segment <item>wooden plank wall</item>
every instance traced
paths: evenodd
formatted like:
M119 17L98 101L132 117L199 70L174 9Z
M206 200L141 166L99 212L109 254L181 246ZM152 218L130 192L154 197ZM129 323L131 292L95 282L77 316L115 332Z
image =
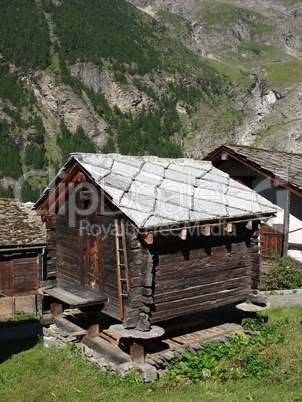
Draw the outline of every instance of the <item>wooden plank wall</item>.
M151 271L153 266L153 262L152 257L147 248L138 240L136 232L129 227L127 238L128 249L129 269L130 290L129 295L129 303L125 311L125 316L123 325L127 328L131 328L140 327L139 322L142 326L141 330L147 330L149 327L149 321L150 307L147 305L153 303L152 292L151 286L146 286L147 273L151 257ZM152 276L151 282L152 284L153 277Z
M121 219L121 215L116 215L108 203L96 207L92 214L85 216L85 214L76 216L75 227L69 227L68 215L57 215L56 232L56 264L58 272L57 282L59 286L67 288L71 286L80 286L81 278L80 267L81 269L80 234L81 220L87 221L82 224L82 230L87 230L91 233L98 234L102 243L103 254L99 257L103 259L102 264L104 270L103 275L104 284L103 285L104 293L108 298L104 312L117 319L120 319L119 301L118 294L118 287L117 268L115 240L115 227L114 222L116 218ZM130 310L130 299L124 299L124 305L125 311ZM84 208L84 203L77 199L77 208L80 209ZM130 246L130 238L127 229L126 238L128 250Z
M104 280L104 293L108 298L108 302L106 306L105 312L115 318L120 319L118 288L117 263L116 256L116 249L114 225L115 216L102 214L95 219L94 220L102 229L103 254Z
M7 296L28 295L35 294L38 288L40 277L40 260L38 252L26 252L2 256L0 258L0 292Z
M79 231L77 227L69 227L69 223L68 216L64 215L58 215L56 225L57 238L56 251L56 264L58 273L57 278L57 283L59 287L79 286L80 282L80 258L79 247L80 243L79 236Z
M249 237L242 232L235 239L209 239L202 243L202 239L195 239L185 242L175 240L174 244L161 245L156 259L154 277L154 303L151 313L151 323L157 322L176 317L235 303L247 298L251 292L252 286L251 276L256 274L256 270L259 270L259 265L253 263L250 250L251 246L250 236L253 232L249 232Z
M47 239L47 263L46 276L45 280L51 280L56 279L57 275L56 252L56 216L57 215L53 214L49 216L48 216L46 221Z
M260 244L259 239L260 231L259 227L261 223L255 222L253 227L253 231L251 235L249 246L249 250L251 262L251 285L252 291L256 291L260 289L260 285L261 275L260 276L261 266L262 260L260 250Z

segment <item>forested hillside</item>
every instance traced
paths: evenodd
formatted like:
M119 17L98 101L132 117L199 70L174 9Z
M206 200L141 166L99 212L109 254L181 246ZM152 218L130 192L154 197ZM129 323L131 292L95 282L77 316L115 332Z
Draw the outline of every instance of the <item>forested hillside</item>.
M117 152L136 155L152 154L164 157L190 156L200 158L224 141L238 142L238 135L249 122L253 112L251 104L259 87L259 103L271 87L247 70L235 70L228 65L204 56L196 47L196 24L189 19L166 11L143 12L125 0L10 0L5 0L0 3L0 155L0 196L12 196L16 179L22 185L22 201L35 200L53 173L64 163L71 152ZM221 8L209 9L206 14L199 15L204 22L205 43L209 43L209 37L217 34L217 18L227 11L229 20L238 19L251 25L255 32L270 32L264 19L258 25L256 14L251 17L240 9ZM254 42L242 43L241 50L259 58L266 50L254 34ZM265 133L255 137L255 143L270 135Z

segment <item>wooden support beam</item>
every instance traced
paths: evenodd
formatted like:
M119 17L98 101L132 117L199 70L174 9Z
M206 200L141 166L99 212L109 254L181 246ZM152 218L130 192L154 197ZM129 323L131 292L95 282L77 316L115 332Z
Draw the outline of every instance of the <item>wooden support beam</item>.
M283 242L283 254L285 257L288 253L289 230L289 224L291 204L291 192L289 188L287 188L287 199L286 206L284 210L284 224L283 235L284 233Z
M92 311L87 313L87 336L90 338L97 336L99 336L100 331L99 327L98 312L96 311Z
M131 360L133 363L140 364L144 364L145 362L145 354L144 347L134 342L133 342L131 346L130 347L130 354Z
M55 317L63 312L63 307L61 303L52 303L51 306L51 312L53 313L54 317Z
M70 181L73 176L74 175L78 172L80 168L77 164L75 164L67 171L63 179L49 191L49 194L43 202L38 208L38 211L42 211L47 209L50 205L53 200L55 200L59 187L62 183L66 183ZM43 213L44 217L45 213Z
M144 239L146 243L150 245L153 244L154 238L153 232L151 232L144 238L146 239Z
M253 224L252 220L249 220L246 225L246 228L250 230L252 229L253 225Z
M206 236L210 236L211 230L210 225L205 225L202 230L202 234Z
M99 337L90 338L86 336L85 336L82 341L82 342L90 348L95 350L105 357L104 358L109 360L118 365L130 361L130 359L129 355L124 352L119 348L106 340Z
M187 229L182 229L180 233L179 234L180 239L182 240L186 240L187 238Z
M232 233L233 229L233 226L231 222L228 222L225 228L225 231L228 233Z
M302 244L298 243L289 242L288 245L288 249L291 250L298 250L302 251Z
M60 183L59 187L58 188L58 193L53 201L54 201L49 207L45 214L43 215L42 220L45 220L46 216L51 214L52 212L56 210L56 208L59 204L62 199L64 200L66 195L75 182L79 182L81 179L81 172L78 172L74 178L69 182L68 182L66 186L61 185L66 183Z
M52 313L46 313L48 314L44 314L40 316L40 322L43 326L47 326L53 324L54 322L54 314Z

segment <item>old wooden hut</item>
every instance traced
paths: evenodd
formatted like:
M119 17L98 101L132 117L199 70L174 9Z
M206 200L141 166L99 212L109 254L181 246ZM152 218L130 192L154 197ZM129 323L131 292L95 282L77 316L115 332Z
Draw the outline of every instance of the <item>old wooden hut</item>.
M54 180L44 192L35 207L46 223L52 242L52 254L57 268L57 286L45 289L45 293L69 307L98 308L110 316L122 321L125 328L134 328L145 331L153 324L172 318L231 304L245 300L259 285L258 227L261 219L268 219L276 210L273 205L207 162L187 159L162 159L155 157L135 157L112 154L73 154Z
M46 245L46 233L41 222L35 217L25 205L13 199L2 199L0 201L0 293L1 297L0 302L0 316L14 314L14 310L24 310L28 312L35 312L35 297L41 280L42 272L42 255Z
M261 251L263 264L266 264L272 253L274 251L281 255L287 255L302 266L302 205L301 201L302 195L302 155L300 154L281 152L255 148L245 146L223 145L212 152L204 159L212 161L213 165L227 173L234 179L243 183L280 208L279 211L271 221L271 226L261 223Z

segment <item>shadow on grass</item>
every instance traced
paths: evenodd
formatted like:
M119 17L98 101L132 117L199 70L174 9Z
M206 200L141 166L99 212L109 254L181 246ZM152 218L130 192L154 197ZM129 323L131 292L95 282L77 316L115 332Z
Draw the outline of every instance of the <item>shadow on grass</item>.
M32 348L38 343L39 343L39 336L37 336L37 337L25 339L16 339L12 340L0 341L0 364L9 359L12 355L20 353L20 352L28 350Z
M28 318L30 319L18 320L11 319L0 321L0 331L2 328L6 328L17 327L24 324L36 324L39 322L38 318Z

